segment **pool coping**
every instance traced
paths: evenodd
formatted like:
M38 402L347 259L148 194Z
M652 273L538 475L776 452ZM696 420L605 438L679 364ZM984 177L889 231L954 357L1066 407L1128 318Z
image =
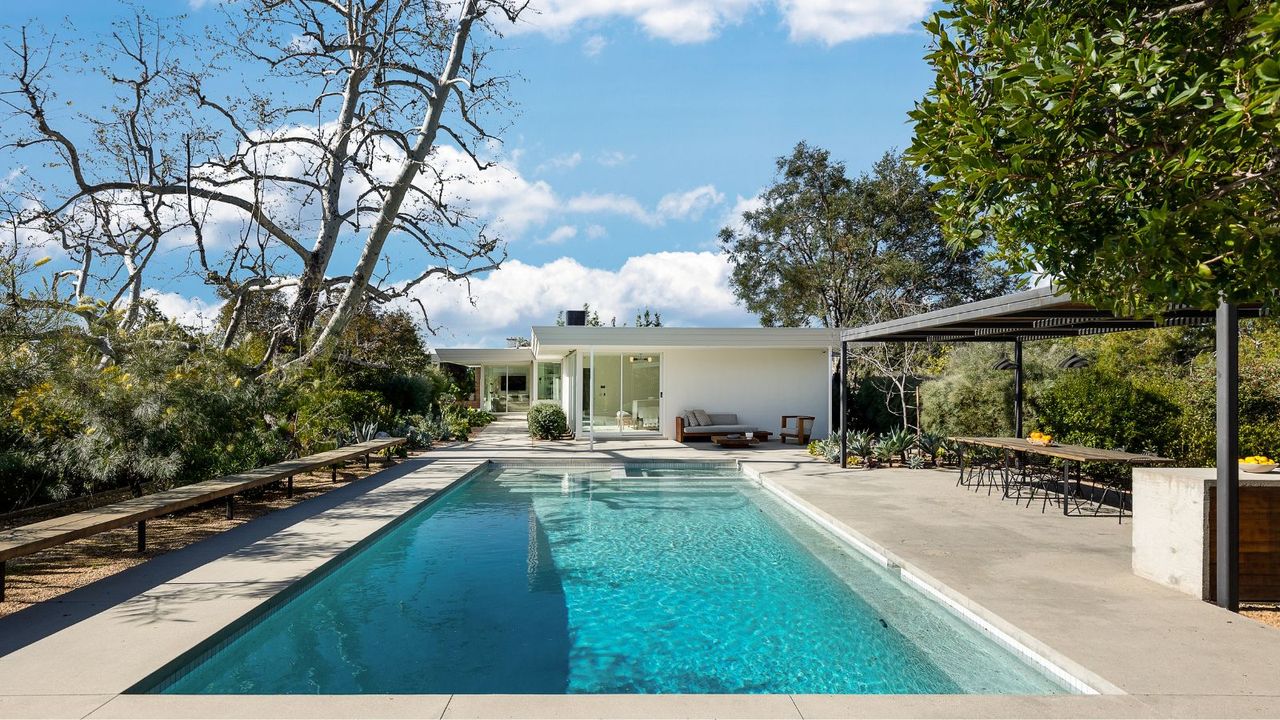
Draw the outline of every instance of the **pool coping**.
M725 696L691 695L637 696L571 695L542 696L464 695L369 696L194 696L126 694L91 690L72 692L63 687L23 688L7 670L17 663L36 661L25 651L73 631L87 620L0 659L0 717L169 717L180 716L233 717L269 715L307 717L432 716L500 716L551 715L567 717L635 716L640 717L785 716L843 716L858 714L921 716L1067 714L1152 716L1197 706L1200 713L1265 714L1267 707L1248 704L1267 701L1265 697L1225 696L1172 697L1149 695L1123 695L1123 691L997 618L978 616L1072 672L1083 676L1103 696L981 696L739 695ZM684 459L513 458L498 460L436 460L423 467L454 470L451 481L433 488L434 497L490 465L590 466L690 463ZM964 609L973 611L977 606L924 573L768 479L769 472L757 473L759 480L780 496L823 517L844 536L852 537ZM419 500L386 519L293 580L306 577L368 537L378 534L425 501ZM288 584L227 620L210 620L217 627L191 645L191 650L288 589ZM64 676L75 672L74 665L87 659L64 653L58 659ZM176 662L177 656L161 648L160 666ZM697 464L727 465L736 461L693 461ZM738 461L745 473L751 462ZM325 516L322 512L300 524ZM332 509L346 508L354 499ZM1207 704L1191 706L1199 698ZM402 477L386 484L393 487Z
M988 638L1064 683L1079 695L1127 695L1126 691L1046 644L913 564L777 483L769 479L767 470L763 472L751 466L750 462L741 462L740 467L744 475L753 480L858 552L892 573L897 573L901 580L943 606Z

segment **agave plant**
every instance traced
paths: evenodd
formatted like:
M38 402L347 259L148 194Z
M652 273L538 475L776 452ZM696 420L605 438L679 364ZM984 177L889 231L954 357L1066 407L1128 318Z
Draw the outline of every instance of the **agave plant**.
M870 433L865 431L857 431L848 433L848 449L851 454L855 454L865 458L870 456L874 453L875 439Z
M906 453L915 444L915 436L909 431L905 429L898 429L886 433L880 437L880 446L885 448L890 457L895 455L899 457L903 465L907 463Z
M938 455L943 451L946 438L935 433L923 432L916 439L916 445L923 454L926 460L928 465L937 466L938 462Z
M891 467L895 452L894 448L882 439L873 444L871 457L875 460L876 464L883 463Z
M950 438L944 438L942 442L942 454L945 462L952 463L956 463L961 453L961 445Z
M822 446L821 448L823 457L829 462L834 463L839 463L840 459L840 450L841 452L840 442L838 437L829 437L822 441Z
M376 438L379 432L379 425L375 422L368 422L366 423L354 423L344 437L340 439L342 444L352 444L370 441Z

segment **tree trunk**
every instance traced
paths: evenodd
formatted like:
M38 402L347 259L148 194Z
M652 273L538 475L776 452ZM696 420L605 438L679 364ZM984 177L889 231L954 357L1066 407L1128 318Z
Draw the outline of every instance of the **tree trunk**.
M356 66L348 77L344 89L343 104L339 114L334 147L328 151L326 161L329 170L328 177L321 199L321 216L323 221L310 255L305 259L304 269L299 278L298 294L290 313L291 334L299 352L303 352L303 345L306 335L314 325L323 289L325 275L336 246L342 226L339 203L342 184L344 180L351 130L360 95L360 86L366 74ZM358 58L353 56L353 65L358 64Z
M285 368L306 365L330 351L362 304L367 286L379 260L386 240L393 229L402 203L434 144L443 112L460 68L469 34L475 20L478 0L468 0L463 7L458 28L454 36L444 74L440 79L438 93L420 129L419 137L389 191L374 226L369 233L357 265L337 307L314 344L295 359L285 364Z

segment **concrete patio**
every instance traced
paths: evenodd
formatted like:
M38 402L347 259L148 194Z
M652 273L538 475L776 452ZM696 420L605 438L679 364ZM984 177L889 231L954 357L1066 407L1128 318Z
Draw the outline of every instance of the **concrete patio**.
M939 470L846 470L809 458L802 448L770 442L748 450L728 450L706 443L684 446L660 439L599 442L592 451L584 441L531 442L520 418L502 418L471 442L435 451L364 481L296 506L0 621L0 717L744 717L1280 717L1280 632L1132 575L1128 526L1109 518L1066 517L955 487L953 473ZM550 696L238 697L125 695L121 692L482 463L484 460L609 461L632 459L742 460L746 469L957 603L1091 685L1100 695L1033 697L981 696Z

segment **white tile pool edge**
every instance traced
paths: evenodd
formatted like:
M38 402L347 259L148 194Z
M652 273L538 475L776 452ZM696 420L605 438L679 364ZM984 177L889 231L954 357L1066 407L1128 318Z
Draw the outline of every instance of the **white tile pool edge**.
M987 637L1024 660L1040 668L1080 695L1125 695L1123 690L999 618L994 614L896 556L768 478L768 473L757 470L748 463L740 463L739 467L743 475L771 493L834 536L885 569L898 575L902 581L931 598Z

